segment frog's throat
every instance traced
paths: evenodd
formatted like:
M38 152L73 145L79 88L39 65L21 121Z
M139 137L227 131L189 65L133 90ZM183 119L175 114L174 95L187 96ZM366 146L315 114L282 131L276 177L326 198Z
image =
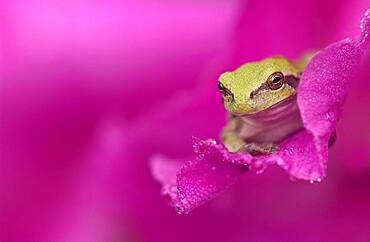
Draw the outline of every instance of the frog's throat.
M248 114L240 116L243 121L249 125L257 127L277 127L287 122L297 122L297 120L301 123L300 113L298 108L296 95L293 95L273 105L268 108L253 114Z

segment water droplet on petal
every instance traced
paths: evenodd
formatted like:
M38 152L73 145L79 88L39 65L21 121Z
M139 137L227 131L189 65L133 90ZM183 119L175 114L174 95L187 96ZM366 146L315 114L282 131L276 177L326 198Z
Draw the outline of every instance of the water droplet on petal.
M291 156L292 154L293 156L294 150L293 148L289 148L288 151L288 152Z
M332 112L330 111L326 113L326 120L331 121L329 122L333 122L335 119L335 114Z
M256 173L257 175L262 174L264 170L262 169L260 169L256 171Z

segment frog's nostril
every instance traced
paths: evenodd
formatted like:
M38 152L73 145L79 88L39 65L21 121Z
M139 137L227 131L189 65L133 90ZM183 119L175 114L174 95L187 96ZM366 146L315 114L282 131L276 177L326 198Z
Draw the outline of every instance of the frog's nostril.
M234 102L234 97L232 96L225 96L224 100L228 102Z

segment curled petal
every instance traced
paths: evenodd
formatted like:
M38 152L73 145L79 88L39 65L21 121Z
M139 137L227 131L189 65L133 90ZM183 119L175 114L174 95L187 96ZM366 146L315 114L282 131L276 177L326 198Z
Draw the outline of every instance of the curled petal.
M303 72L298 90L298 95L297 99L304 127L312 136L312 140L307 133L303 135L301 141L306 140L301 147L311 147L310 156L306 156L306 164L311 159L311 175L305 173L309 170L305 169L303 173L294 172L292 175L298 178L307 178L316 180L324 177L326 165L328 157L328 145L331 134L333 133L340 117L345 99L348 93L351 79L354 75L356 70L364 55L368 50L369 45L370 17L370 10L367 10L360 24L361 34L359 38L355 39L348 39L334 43L318 53L311 61ZM317 167L322 167L321 171L317 173ZM288 161L295 162L294 160L288 159Z
M363 56L368 49L368 44L369 40L368 33L370 29L370 18L369 9L361 22L362 35L357 39L348 39L334 43L323 50L316 55L307 66L301 77L301 81L298 90L298 103L305 128L312 132L315 137L326 136L330 135L333 131L338 121L343 107L343 103L348 92L351 79L354 75L355 71Z
M241 160L248 158L230 153L221 145L217 144L213 141L208 140L204 141L194 138L193 140L194 150L197 154L197 157L184 163L177 175L175 169L170 169L180 163L160 157L155 157L151 162L151 169L155 178L162 183L162 193L169 196L178 213L185 214L212 198L235 182L238 177L249 169L249 165L235 164L231 164L232 160L241 163L246 163Z

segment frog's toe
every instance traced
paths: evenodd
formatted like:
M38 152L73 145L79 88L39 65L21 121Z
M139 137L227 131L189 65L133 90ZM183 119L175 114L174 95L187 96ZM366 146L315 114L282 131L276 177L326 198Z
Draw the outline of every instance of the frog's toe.
M260 144L254 143L249 143L239 148L238 152L245 152L255 156L256 155L265 155L273 153L277 151L278 150L278 146L276 144L272 143L264 143Z

